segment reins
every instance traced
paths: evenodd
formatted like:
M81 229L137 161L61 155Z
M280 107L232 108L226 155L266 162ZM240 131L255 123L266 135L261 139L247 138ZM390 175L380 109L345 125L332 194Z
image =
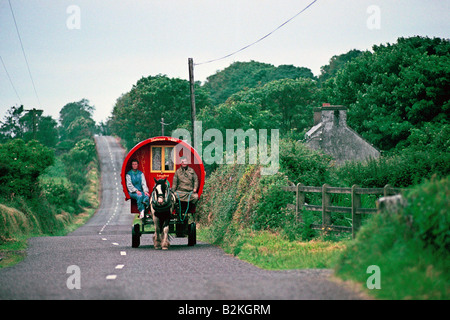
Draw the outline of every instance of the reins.
M188 213L191 194L193 193L193 191L189 192L188 200L187 203L187 207L185 213L184 213L182 218L181 213L181 201L178 193L176 190L177 200L178 198L179 210L179 214L180 220L182 223L185 219Z

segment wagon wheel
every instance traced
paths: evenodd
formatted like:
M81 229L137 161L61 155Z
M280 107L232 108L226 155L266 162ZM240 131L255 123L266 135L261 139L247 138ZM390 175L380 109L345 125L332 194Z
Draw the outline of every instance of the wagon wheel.
M194 221L193 223L189 224L188 233L188 246L194 246L196 243L196 225Z
M132 227L132 247L135 248L139 247L140 243L140 238L141 234L140 229L140 225L138 224L134 224Z

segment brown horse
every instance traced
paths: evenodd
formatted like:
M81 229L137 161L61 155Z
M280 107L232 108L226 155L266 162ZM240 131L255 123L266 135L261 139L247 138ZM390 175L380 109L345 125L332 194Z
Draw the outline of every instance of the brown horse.
M151 212L155 228L155 232L153 237L154 247L156 249L161 249L166 250L170 247L169 238L169 222L176 203L176 199L169 187L167 179L158 180L154 179L155 183L151 196Z

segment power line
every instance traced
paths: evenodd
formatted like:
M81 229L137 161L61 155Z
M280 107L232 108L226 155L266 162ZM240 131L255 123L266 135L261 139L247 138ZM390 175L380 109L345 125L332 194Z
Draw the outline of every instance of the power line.
M25 52L21 37L19 31L17 23L15 17L13 9L10 0L8 0L11 11L13 18L15 26L17 33L21 46L22 51L24 56L28 71L32 84L34 90L39 106L40 108L41 106L40 99L39 99L35 85L30 69L29 65Z
M23 104L14 85L10 76L7 69L5 64L1 56L0 55L0 59L5 70L7 76L15 93L16 93L16 95L21 105L23 105Z
M224 56L223 57L214 59L199 63L195 63L194 65L201 65L210 63L224 59L236 54L258 43L268 37L272 34L278 30L305 11L314 4L318 0L314 0L308 5L299 12L279 26L272 31L255 41L243 47L238 50Z

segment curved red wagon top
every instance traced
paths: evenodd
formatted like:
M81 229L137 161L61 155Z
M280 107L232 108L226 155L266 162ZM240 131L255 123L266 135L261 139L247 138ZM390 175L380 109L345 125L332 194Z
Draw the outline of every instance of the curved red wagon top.
M199 181L198 194L200 198L202 192L205 180L205 173L203 164L200 157L195 149L187 143L176 138L165 136L160 136L147 139L139 143L129 151L124 160L121 172L121 181L126 200L129 200L130 198L126 185L126 174L131 168L131 161L136 158L139 162L138 169L143 172L150 192L155 184L154 179L167 179L171 186L176 169L177 170L181 164L180 158L184 156L188 159L188 164L197 174Z

